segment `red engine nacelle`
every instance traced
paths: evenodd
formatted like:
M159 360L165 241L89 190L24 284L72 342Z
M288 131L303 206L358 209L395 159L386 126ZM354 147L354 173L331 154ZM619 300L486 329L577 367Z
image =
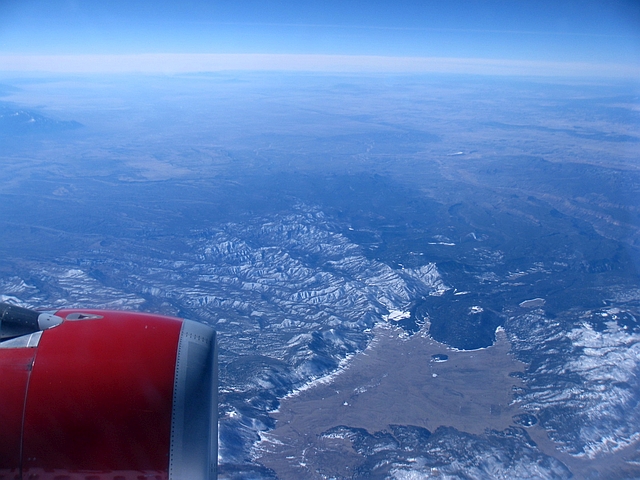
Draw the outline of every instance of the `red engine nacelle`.
M42 313L0 303L0 480L34 479L45 480L119 480L140 479L195 480L216 478L217 452L217 354L215 333L212 328L196 322L163 316L125 312L86 310L62 310L52 313Z

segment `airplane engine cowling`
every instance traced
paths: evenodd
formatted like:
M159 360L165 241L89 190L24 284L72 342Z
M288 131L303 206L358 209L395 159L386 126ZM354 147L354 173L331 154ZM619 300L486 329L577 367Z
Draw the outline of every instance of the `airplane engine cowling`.
M40 330L0 341L0 480L18 479L59 480L127 480L131 479L194 480L216 478L217 451L217 356L215 332L211 327L187 320L139 313L87 310L61 310L40 319Z

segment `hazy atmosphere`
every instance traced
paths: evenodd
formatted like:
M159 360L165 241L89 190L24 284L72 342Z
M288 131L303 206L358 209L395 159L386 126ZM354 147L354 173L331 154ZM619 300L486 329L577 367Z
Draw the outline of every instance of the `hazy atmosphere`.
M348 2L166 1L151 2L144 0L104 2L100 3L71 0L32 1L9 1L0 4L0 53L11 70L57 69L56 64L34 59L27 61L23 56L176 54L369 56L386 57L386 61L379 60L377 70L395 69L391 58L405 57L434 60L424 68L430 71L441 66L444 59L484 60L485 73L502 73L488 67L495 62L523 67L520 62L533 62L540 74L568 73L637 76L640 53L640 7L634 1L545 1L529 2L457 0L453 1ZM213 60L204 65L196 63L186 67L183 60L172 57L173 66L159 60L150 65L128 61L126 70L188 69L205 70L238 67ZM282 63L260 62L255 59L244 59L241 68L314 69L311 61L292 60ZM322 69L344 69L350 66L316 59ZM74 71L88 69L86 59L69 63L65 68ZM103 66L92 68L104 71L115 68L110 62L95 61ZM509 69L508 74L518 74L517 69ZM525 69L527 76L537 72ZM593 67L608 64L608 69Z
M543 478L627 479L640 477L640 138L640 5L631 1L274 2L56 1L0 2L0 301L31 308L111 308L174 315L214 326L220 343L219 479Z

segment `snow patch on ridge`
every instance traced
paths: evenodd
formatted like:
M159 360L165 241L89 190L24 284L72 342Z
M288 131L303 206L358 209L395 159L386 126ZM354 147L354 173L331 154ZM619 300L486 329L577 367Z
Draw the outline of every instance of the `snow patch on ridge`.
M576 321L573 327L565 330L562 323L534 313L524 315L507 323L509 338L517 355L531 365L524 379L528 387L516 395L523 409L537 416L552 440L556 442L561 450L574 456L593 458L602 453L612 453L639 441L640 411L636 408L640 398L640 333L632 331L616 321L625 309L612 307L605 328L597 329L588 321ZM583 312L582 317L599 316L597 312Z

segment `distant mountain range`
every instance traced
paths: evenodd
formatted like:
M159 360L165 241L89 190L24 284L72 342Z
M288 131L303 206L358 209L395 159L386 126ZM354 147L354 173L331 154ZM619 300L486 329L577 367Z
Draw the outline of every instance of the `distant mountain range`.
M83 125L76 121L68 121L58 120L41 114L33 110L27 110L5 102L0 104L0 135L4 136L27 135L47 133L54 133L81 128Z

